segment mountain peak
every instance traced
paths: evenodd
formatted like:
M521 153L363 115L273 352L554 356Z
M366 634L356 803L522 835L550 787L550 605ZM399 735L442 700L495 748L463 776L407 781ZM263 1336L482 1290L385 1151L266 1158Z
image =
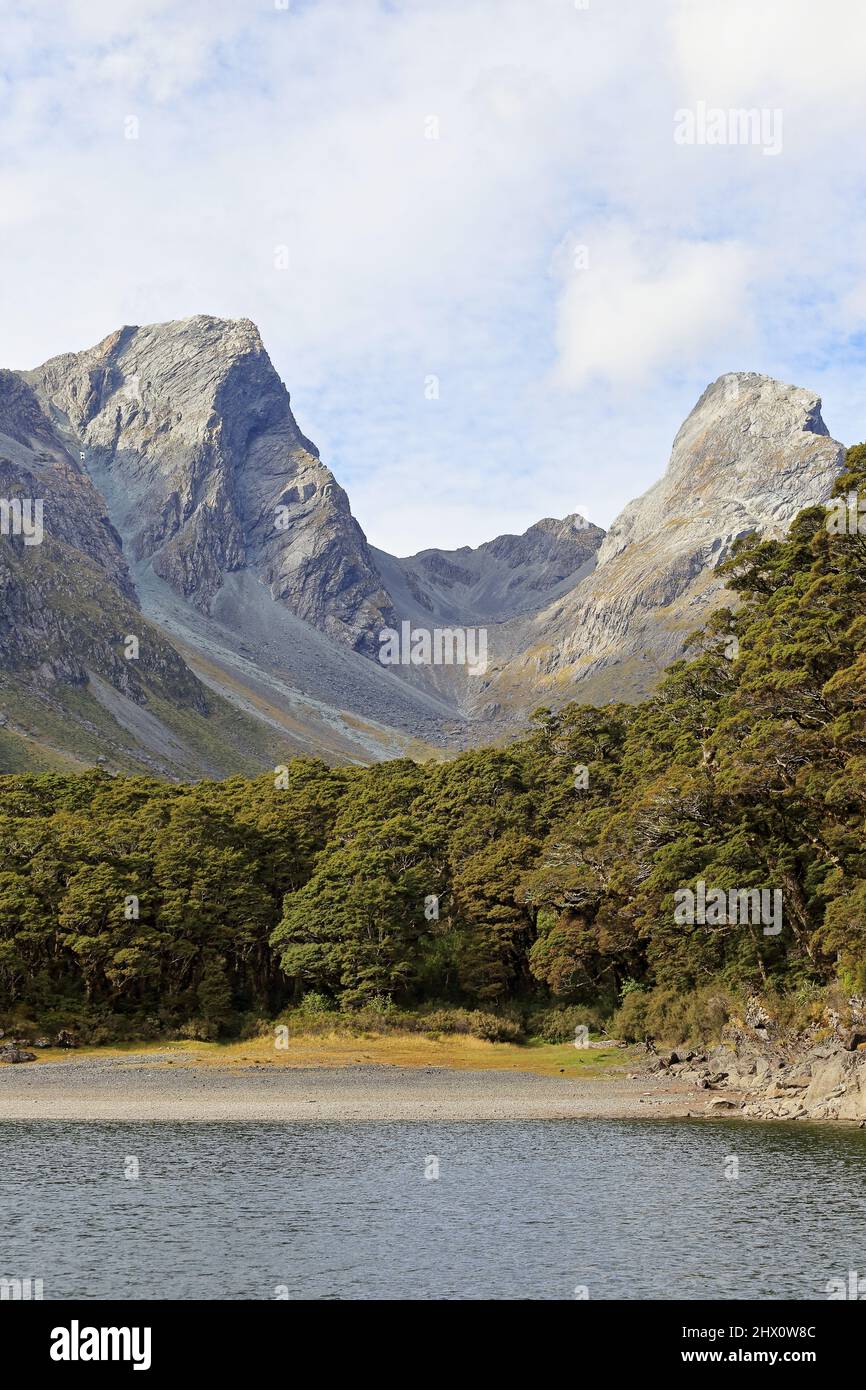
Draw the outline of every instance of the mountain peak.
M228 320L198 314L187 319L120 329L86 351L58 356L28 375L50 410L67 424L74 450L84 454L88 470L103 491L128 553L140 572L148 569L206 612L230 574L252 566L273 596L352 645L367 628L358 613L380 587L347 499L294 419L289 394L268 357L255 324L250 319Z
M0 373L0 424L5 440L0 458L29 494L50 499L50 534L96 566L94 584L109 584L118 616L140 599L143 613L205 656L210 677L214 640L231 670L225 690L240 676L269 684L268 670L299 672L309 694L418 732L427 722L471 716L480 724L518 717L540 697L627 698L643 694L715 603L729 601L719 569L737 537L753 531L780 536L799 509L828 498L845 451L829 437L816 394L753 372L729 372L708 385L677 433L665 475L619 514L607 535L579 512L539 520L520 535L503 534L474 548L428 549L402 560L370 547L344 493L294 419L288 395L252 321L200 314L169 322L123 326L82 352L64 354L27 373ZM378 661L380 632L407 621L423 629L491 625L491 675L481 683L456 664L384 671ZM96 671L123 691L130 686L127 672L102 653ZM31 584L32 611L42 601Z
M722 374L706 388L693 409L692 414L702 409L706 403L721 400L728 406L759 408L767 412L803 411L812 432L825 435L829 433L820 413L821 399L811 390L784 382L765 374L746 371L736 371Z
M685 638L700 625L712 607L731 599L718 572L737 538L755 531L770 538L781 538L800 509L828 500L844 459L845 448L830 437L820 413L821 400L812 392L757 373L727 373L708 386L677 433L666 472L653 486L623 509L600 544L595 567L560 601L537 615L515 641L518 653L502 674L502 687L510 692L520 686L554 690L595 700L641 696L652 686L662 668L682 654ZM496 679L484 698L498 693Z
M840 463L842 446L832 440L821 416L821 400L815 393L755 372L726 373L707 387L677 433L666 472L646 493L629 504L612 524L599 553L600 566L629 545L648 540L676 518L684 536L717 535L724 548L745 529L758 529L771 535L780 535L799 509L827 495Z
M683 424L674 443L674 453L679 439L701 429L714 428L738 429L740 433L762 438L787 437L793 433L804 432L828 438L829 432L821 415L821 398L811 391L755 372L734 372L723 374L707 387Z

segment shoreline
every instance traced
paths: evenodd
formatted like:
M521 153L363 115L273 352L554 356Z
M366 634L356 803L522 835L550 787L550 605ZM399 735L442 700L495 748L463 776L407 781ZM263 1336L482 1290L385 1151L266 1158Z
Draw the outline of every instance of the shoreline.
M336 1066L270 1065L204 1065L178 1061L168 1052L73 1057L0 1069L0 1121L7 1121L274 1122L434 1122L561 1119L740 1118L739 1103L730 1098L696 1096L692 1089L619 1074L555 1077L530 1071L414 1066L377 1062Z
M571 1119L723 1119L852 1123L866 1129L866 1051L846 1049L838 1039L827 1039L807 1049L774 1046L752 1031L737 1030L710 1054L661 1055L611 1042L591 1042L587 1048L530 1041L526 1044L493 1043L469 1037L332 1033L294 1035L281 1049L266 1035L240 1042L212 1043L190 1040L39 1052L32 1061L0 1065L0 1121L55 1120L173 1122L388 1122Z

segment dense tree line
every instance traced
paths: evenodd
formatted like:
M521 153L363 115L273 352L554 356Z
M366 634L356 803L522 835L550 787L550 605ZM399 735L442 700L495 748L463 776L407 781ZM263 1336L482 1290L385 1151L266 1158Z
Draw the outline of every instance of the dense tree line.
M103 774L0 777L0 1015L60 1021L77 1013L169 1028L197 1019L214 1029L247 1012L270 1015L310 992L348 1008L388 999L407 1006L436 1000L492 1009L512 1001L588 1002L612 1007L624 991L651 984L687 993L711 981L746 988L832 982L866 990L866 535L830 530L821 507L802 512L784 542L741 541L727 569L739 606L715 612L686 659L673 666L655 695L642 704L538 710L530 734L506 748L475 750L446 763L391 762L366 769L335 769L300 758L282 775L182 786ZM684 924L674 919L673 892L699 880L725 889L780 888L784 899L784 930L769 936L754 924ZM836 492L866 496L866 446L855 447Z

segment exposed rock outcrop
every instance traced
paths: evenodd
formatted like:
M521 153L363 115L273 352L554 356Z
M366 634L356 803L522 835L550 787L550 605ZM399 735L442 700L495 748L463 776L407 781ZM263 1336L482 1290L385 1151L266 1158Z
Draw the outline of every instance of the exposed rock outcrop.
M120 329L89 350L57 356L29 373L0 372L0 496L44 498L47 542L29 550L18 537L0 543L0 670L40 696L74 686L96 699L100 712L75 718L90 760L107 719L124 731L101 756L124 766L130 737L150 771L237 768L222 750L214 762L149 718L154 695L181 713L235 712L254 766L270 764L272 738L289 734L290 747L363 758L403 754L412 740L460 747L515 733L538 704L641 698L726 593L719 567L739 535L781 535L800 507L827 499L845 451L828 436L815 395L752 373L724 376L705 392L676 437L667 474L619 515L608 534L578 515L540 521L523 533L452 551L432 548L404 559L370 547L338 483L295 421L288 396L252 322L197 316L183 321ZM405 622L426 630L485 628L486 663L379 664L380 634ZM12 703L0 712L0 731L28 732ZM125 634L147 635L135 664L120 649ZM62 728L71 704L58 699L51 708L55 729Z
M778 1119L843 1120L866 1124L866 1046L851 1048L852 1034L864 1033L863 1000L850 999L846 1010L860 1020L852 1027L840 1026L840 1019L828 1017L805 1034L788 1033L779 1028L759 1001L751 1001L742 1020L734 1020L726 1028L720 1045L707 1054L676 1054L654 1060L647 1070L658 1076L666 1075L698 1090L730 1093L707 1104L705 1114L723 1110L753 1118Z
M44 399L83 444L90 473L103 487L129 553L197 607L207 612L227 575L248 567L291 611L352 646L373 651L372 631L394 618L361 529L351 514L347 497L296 424L287 391L274 370L254 323L199 316L181 321L119 330L91 349L54 358L29 375Z
M465 547L452 551L429 549L400 561L380 551L372 552L402 617L471 623L505 621L521 613L531 611L572 588L591 569L605 532L576 512L562 519L545 518L520 535L502 535L475 548Z
M23 674L36 691L61 682L86 686L89 670L95 670L134 703L146 703L149 686L178 704L202 713L208 709L205 691L172 647L143 620L119 536L108 516L105 502L76 454L60 436L29 385L14 373L0 370L0 496L38 507L40 535L10 534L0 540L0 669ZM135 661L125 657L125 638L135 635L139 646Z
M844 447L830 438L820 414L820 400L810 392L751 372L723 376L706 390L676 436L667 472L641 497L628 505L612 524L598 551L596 567L566 597L525 622L512 625L509 639L514 656L491 681L487 699L500 691L511 704L528 687L535 697L548 690L555 699L577 698L597 701L642 697L654 684L663 668L682 654L685 639L725 597L724 578L717 573L737 538L756 531L767 537L781 537L800 509L827 500L844 458Z

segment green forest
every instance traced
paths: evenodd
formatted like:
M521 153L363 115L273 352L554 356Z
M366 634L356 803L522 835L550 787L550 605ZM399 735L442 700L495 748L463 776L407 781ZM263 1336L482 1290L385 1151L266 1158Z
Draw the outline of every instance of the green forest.
M833 533L820 506L800 513L784 543L745 538L725 566L736 607L717 611L645 703L539 710L520 741L422 765L406 760L353 769L298 758L283 773L183 786L92 771L82 775L0 776L0 1026L76 1030L85 1038L236 1035L291 1008L362 1015L474 1011L493 1037L517 1036L535 1020L610 1019L638 1038L667 1010L757 990L805 1000L821 990L866 991L866 535ZM721 888L782 890L784 929L770 936L754 925L676 922L673 894L699 880ZM837 494L866 493L866 445L851 448Z

